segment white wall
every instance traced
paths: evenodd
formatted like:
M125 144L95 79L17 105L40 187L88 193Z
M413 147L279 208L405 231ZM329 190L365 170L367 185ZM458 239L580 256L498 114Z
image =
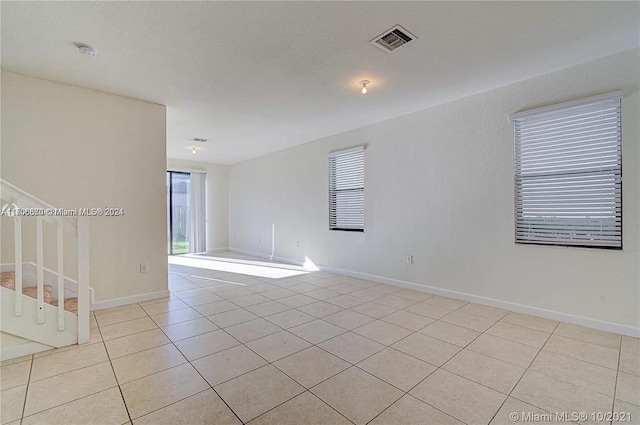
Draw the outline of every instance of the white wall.
M228 181L228 166L202 162L168 159L167 166L167 170L172 171L179 171L202 170L206 171L206 206L207 210L206 237L206 242L207 250L227 249L229 245L229 204Z
M164 106L10 73L2 70L1 177L58 208L98 208L111 207L124 208L124 217L98 217L90 219L90 275L96 302L167 290L166 233L166 110ZM13 262L13 234L6 231L10 224L3 220L2 245L2 263ZM45 265L54 266L55 258L48 249L45 253ZM25 259L33 259L32 243L28 243ZM140 274L139 263L148 263L148 273Z
M307 257L314 263L488 298L621 325L633 331L639 324L639 125L639 53L636 49L407 115L238 164L230 167L230 247L269 254L272 222L276 227L276 255L302 261ZM623 89L624 251L518 245L514 243L513 206L513 129L508 117L511 113L611 91ZM331 151L366 143L365 233L328 231L327 154ZM406 264L406 255L414 255L415 264Z

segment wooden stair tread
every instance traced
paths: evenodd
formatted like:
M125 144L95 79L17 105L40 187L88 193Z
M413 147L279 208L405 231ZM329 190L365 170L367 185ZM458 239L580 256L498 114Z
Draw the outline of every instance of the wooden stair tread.
M0 286L5 287L11 289L15 289L15 273L13 272L4 272L0 273Z
M67 311L78 314L77 313L78 307L78 301L77 297L74 297L70 298L66 298L64 304L64 309ZM58 306L58 302L57 300L53 300L50 305L57 306Z
M2 272L0 275L0 286L16 291L16 276L15 272ZM27 286L22 288L22 295L33 298L38 299L38 288L34 286ZM51 295L53 292L53 286L45 284L43 287L44 302L48 304L58 305L52 303L56 302L51 300ZM75 311L78 312L78 302L76 297L76 304ZM72 311L66 308L66 300L65 303L65 310Z

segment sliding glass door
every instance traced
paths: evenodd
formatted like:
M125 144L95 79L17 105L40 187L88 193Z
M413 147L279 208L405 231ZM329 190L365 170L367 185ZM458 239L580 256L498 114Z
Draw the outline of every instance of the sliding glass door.
M189 252L190 218L190 195L191 177L190 173L168 171L167 174L167 194L168 238L168 255L184 254Z

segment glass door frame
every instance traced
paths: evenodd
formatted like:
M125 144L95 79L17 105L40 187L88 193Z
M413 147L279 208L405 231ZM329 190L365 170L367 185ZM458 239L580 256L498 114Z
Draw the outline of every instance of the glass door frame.
M188 172L175 171L167 170L168 184L168 231L169 229L168 236L168 255L181 255L185 254L184 252L174 253L174 246L173 239L174 239L173 228L173 175L180 175L189 176L192 174Z

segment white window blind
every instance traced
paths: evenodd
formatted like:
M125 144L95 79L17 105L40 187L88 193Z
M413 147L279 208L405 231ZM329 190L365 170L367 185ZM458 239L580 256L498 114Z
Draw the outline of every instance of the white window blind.
M515 128L515 243L525 243L622 249L622 194L621 105L622 91L511 115Z
M364 231L364 145L356 148L329 153L329 229L334 230L341 230Z

